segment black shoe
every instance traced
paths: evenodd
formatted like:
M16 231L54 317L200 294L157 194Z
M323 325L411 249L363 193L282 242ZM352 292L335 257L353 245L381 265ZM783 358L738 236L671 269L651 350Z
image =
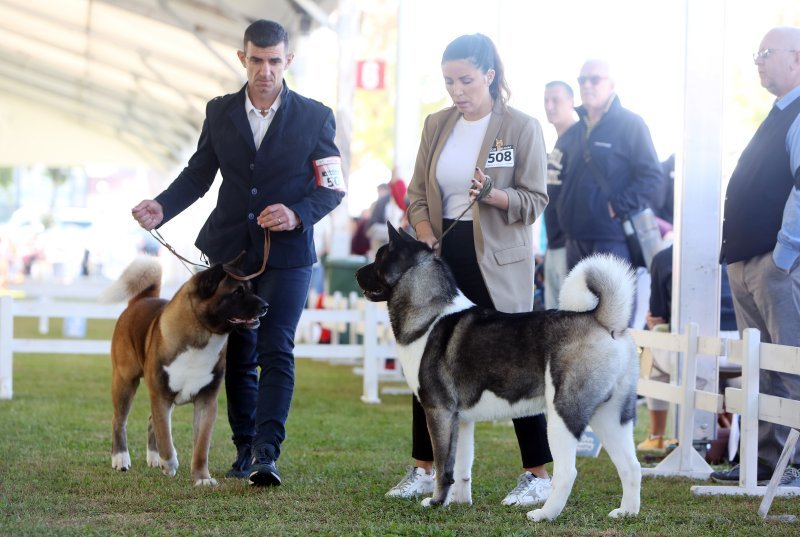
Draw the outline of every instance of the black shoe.
M251 460L251 471L249 475L249 484L257 486L277 486L281 485L281 478L274 461L271 457L267 456L263 450L258 450Z
M237 458L233 463L231 468L225 475L226 478L235 478L244 479L248 478L251 472L251 446L248 444L245 444L237 446Z
M730 484L739 482L740 476L740 465L738 464L727 470L711 472L710 478L716 482ZM757 485L764 485L768 484L772 476L772 471L759 465L757 469Z

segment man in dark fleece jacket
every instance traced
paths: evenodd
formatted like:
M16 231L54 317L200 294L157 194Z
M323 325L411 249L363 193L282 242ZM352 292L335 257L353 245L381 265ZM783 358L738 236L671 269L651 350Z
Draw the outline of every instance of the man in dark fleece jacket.
M583 66L578 79L582 104L577 110L580 120L560 137L556 146L562 154L562 187L558 202L559 222L566 235L567 266L572 269L582 258L596 252L612 253L626 260L631 258L624 236L620 217L654 204L663 180L661 167L648 129L641 117L623 108L614 91L614 83L610 76L608 64L600 60L589 60ZM601 184L604 179L608 187Z

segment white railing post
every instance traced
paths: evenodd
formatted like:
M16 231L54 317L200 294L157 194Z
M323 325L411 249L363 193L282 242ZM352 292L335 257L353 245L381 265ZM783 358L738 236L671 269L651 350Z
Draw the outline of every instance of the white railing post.
M13 395L13 302L12 296L0 296L0 399L11 399Z
M39 304L41 308L42 313L39 318L38 328L39 334L43 335L49 333L49 317L46 313L50 302L50 298L45 295L41 295L38 299Z
M680 354L681 364L681 375L679 391L680 397L670 401L679 404L679 419L678 446L653 469L642 469L643 475L664 476L681 476L699 479L704 479L708 477L712 470L702 456L693 448L694 415L697 405L696 379L698 347L699 343L699 326L695 323L688 323L686 327L687 333L682 337L686 343L684 349Z
M363 360L363 390L362 401L366 403L380 403L378 392L379 377L378 365L379 361L378 352L377 327L377 306L371 302L367 302L364 309L364 324L363 347L364 351Z
M743 343L742 390L744 394L744 408L741 414L740 475L740 486L754 490L757 486L758 429L760 381L760 333L757 329L750 328L743 330Z

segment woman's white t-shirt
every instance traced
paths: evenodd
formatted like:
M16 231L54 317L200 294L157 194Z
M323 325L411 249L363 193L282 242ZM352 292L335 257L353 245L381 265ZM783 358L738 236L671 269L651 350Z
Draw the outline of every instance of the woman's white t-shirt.
M474 121L467 120L462 116L458 119L442 150L436 166L436 177L442 196L443 219L457 219L469 204L469 191L475 171L475 164L486 133L491 115L491 111L484 117ZM469 212L463 216L461 220L472 220L472 214Z

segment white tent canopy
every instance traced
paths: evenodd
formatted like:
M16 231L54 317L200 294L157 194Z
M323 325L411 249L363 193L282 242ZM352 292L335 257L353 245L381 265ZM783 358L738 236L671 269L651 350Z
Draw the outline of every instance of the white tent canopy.
M285 24L292 40L319 24L327 25L328 14L337 4L335 0L146 0L68 0L56 3L49 0L0 0L0 137L0 166L38 163L69 165L90 162L143 164L160 168L169 168L184 160L186 150L194 145L202 121L206 101L244 82L244 72L230 49L241 48L242 31L253 19L270 18Z

